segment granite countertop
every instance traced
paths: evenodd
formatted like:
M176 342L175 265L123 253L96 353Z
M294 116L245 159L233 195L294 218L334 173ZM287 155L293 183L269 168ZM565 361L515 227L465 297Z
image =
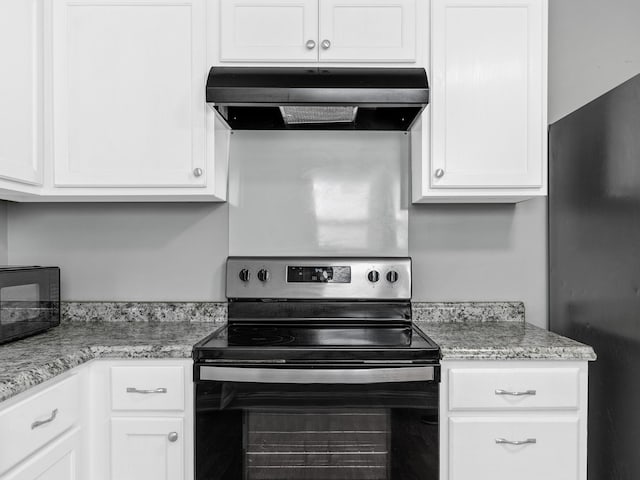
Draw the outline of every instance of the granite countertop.
M0 402L95 358L191 358L192 346L217 329L220 325L210 322L161 322L131 321L121 322L103 321L77 322L65 322L44 333L11 343L0 346Z
M226 305L213 303L167 304L151 303L69 302L63 306L63 323L47 332L5 345L0 345L0 402L14 396L79 365L96 358L190 358L193 346L226 322ZM524 322L524 305L520 302L467 302L463 303L413 303L413 322L440 346L443 360L478 359L586 360L595 360L596 356L592 348Z
M459 321L455 322L417 321L416 325L440 346L443 360L561 360L592 361L597 358L591 347L535 326L525 322L501 321Z

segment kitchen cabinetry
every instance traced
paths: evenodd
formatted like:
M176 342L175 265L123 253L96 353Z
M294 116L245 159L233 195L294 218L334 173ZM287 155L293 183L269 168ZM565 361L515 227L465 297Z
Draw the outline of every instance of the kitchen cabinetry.
M52 380L41 385L32 391L20 395L3 405L0 411L0 480L61 479L82 478L84 464L81 457L89 452L82 445L82 432L87 423L87 416L84 405L87 381L85 371L77 370L59 379Z
M551 361L443 361L442 366L441 404L441 480L465 480L479 478L506 480L511 478L561 480L586 480L587 390L587 362Z
M220 62L349 62L353 63L364 62L378 63L393 62L411 63L416 61L417 21L416 0L289 0L256 2L252 0L222 0L220 4Z
M547 64L547 0L443 0L431 3L431 99L429 108L412 131L413 202L502 202L515 201L546 194Z
M111 446L112 478L119 480L141 480L145 479L154 480L176 480L185 478L184 467L184 449L183 418L114 418L111 422Z
M12 66L0 80L2 87L16 93L0 103L0 130L3 134L0 156L0 199L32 201L112 201L224 200L226 193L226 168L229 132L205 103L205 85L210 62L207 57L213 32L207 32L206 0L141 0L134 2L115 0L62 0L53 2L8 0L0 6L1 20L9 28L0 30L0 50Z
M19 193L31 193L37 191L37 186L42 183L43 132L42 125L43 52L42 31L43 12L41 0L3 0L0 4L0 58L2 58L3 72L0 82L2 94L0 98L0 174L0 192L7 190Z
M52 65L53 69L53 179L55 187L122 187L155 188L167 187L203 189L214 170L207 158L207 108L203 100L207 72L205 0L183 0L179 2L163 0L144 0L129 4L116 0L53 1L52 21L53 37Z
M30 458L18 467L10 472L5 476L0 477L3 480L74 480L83 478L78 469L78 462L80 453L82 449L81 444L80 429L74 429L52 444L38 452L34 457Z
M95 452L91 478L96 480L159 479L176 480L193 478L193 427L192 362L188 360L125 360L119 361L97 361L91 365L92 393L94 400L92 447ZM107 450L111 455L104 455Z

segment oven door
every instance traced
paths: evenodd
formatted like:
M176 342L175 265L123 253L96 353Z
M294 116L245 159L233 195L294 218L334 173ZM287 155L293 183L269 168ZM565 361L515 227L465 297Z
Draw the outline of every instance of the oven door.
M311 368L238 367L203 365L196 367L195 403L196 479L201 480L432 480L438 479L438 405L439 365L422 366L345 368L318 366Z

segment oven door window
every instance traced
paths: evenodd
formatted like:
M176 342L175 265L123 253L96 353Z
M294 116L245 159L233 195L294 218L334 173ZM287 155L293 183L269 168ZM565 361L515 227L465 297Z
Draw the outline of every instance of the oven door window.
M438 480L438 383L431 381L415 381L399 383L349 384L307 384L216 381L201 381L196 383L196 480L348 480Z

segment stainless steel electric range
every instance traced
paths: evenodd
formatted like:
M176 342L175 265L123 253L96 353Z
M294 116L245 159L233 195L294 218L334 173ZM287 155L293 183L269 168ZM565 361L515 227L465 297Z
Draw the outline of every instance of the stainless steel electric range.
M227 263L228 324L194 346L196 480L347 480L434 480L438 478L438 388L440 373L438 346L411 324L411 261L407 258L286 258L230 257Z

